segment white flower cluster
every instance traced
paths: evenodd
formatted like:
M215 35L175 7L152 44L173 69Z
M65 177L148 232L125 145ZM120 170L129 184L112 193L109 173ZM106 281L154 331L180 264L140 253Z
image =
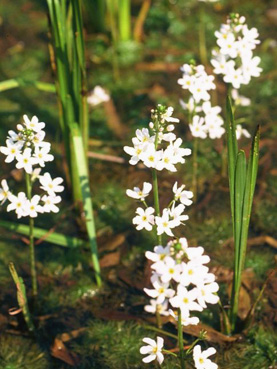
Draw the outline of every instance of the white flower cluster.
M191 95L187 103L181 100L180 102L182 107L189 112L190 120L189 126L193 137L198 137L204 139L208 136L212 139L220 138L224 134L225 130L223 127L223 120L220 115L221 108L218 106L211 107L209 90L215 89L214 76L209 75L207 74L203 65L194 66L193 64L185 64L180 68L183 73L182 78L178 79L178 83L183 87L181 88L188 90Z
M62 185L63 179L59 177L53 179L47 171L44 175L40 175L41 167L45 167L45 163L54 160L54 156L50 154L51 144L44 141L45 133L43 130L45 123L39 121L37 117L33 116L31 120L24 114L22 124L17 125L17 132L10 130L6 142L6 146L1 146L0 150L6 157L5 162L9 163L15 161L15 165L17 169L23 169L31 177L31 181L39 180L41 189L46 192L43 196L35 195L30 198L23 192L19 192L18 195L13 195L10 191L6 180L2 180L0 191L0 200L3 204L7 199L10 203L7 207L8 212L14 210L18 218L29 216L33 218L37 217L38 213L51 212L57 213L59 209L56 205L61 202L61 197L56 195L65 189Z
M181 148L182 142L181 138L176 139L176 135L172 132L175 128L173 123L178 123L179 119L172 117L173 111L172 107L167 108L158 104L157 109L152 111L152 121L149 125L150 131L146 128L136 130L136 137L132 138L133 147L125 146L124 151L131 156L129 163L132 165L136 165L141 160L145 166L149 168L154 168L160 171L166 169L172 172L176 172L176 164L185 162L184 156L187 156L191 154L191 150L187 149Z
M160 235L164 233L169 236L173 236L172 229L181 225L184 221L188 220L188 215L183 214L185 207L192 204L191 198L193 197L193 192L184 190L185 185L178 187L177 181L174 185L172 190L174 195L169 207L164 208L161 216L155 215L155 209L152 207L148 207L145 199L150 193L152 189L152 185L148 182L144 182L142 190L136 187L132 190L127 190L126 193L129 197L140 200L144 204L146 208L139 207L135 210L137 215L133 218L133 224L135 224L137 230L145 229L150 232L155 224L157 228L157 234ZM177 205L175 204L181 202Z
M235 89L239 89L242 84L246 85L250 82L251 78L260 76L262 69L258 66L261 60L258 56L253 56L253 51L260 42L260 40L258 40L259 34L256 28L249 29L245 22L245 17L241 16L238 14L231 14L226 24L222 24L220 30L215 32L217 39L218 50L213 50L213 58L211 62L214 68L214 74L223 74L223 79L226 83L230 83Z
M218 285L215 281L215 275L209 272L209 268L205 265L211 260L207 255L203 255L204 250L203 247L188 247L186 238L181 238L178 240L170 241L166 247L158 246L154 247L154 252L146 251L146 257L153 262L152 266L153 272L151 278L153 289L143 289L152 298L151 305L146 305L145 310L152 313L156 313L157 309L161 315L167 315L171 314L177 321L178 317L169 307L170 306L174 309L178 307L181 311L182 324L185 326L191 324L198 324L200 320L196 317L191 317L191 311L202 311L207 307L206 303L216 304L220 298L215 294L218 290Z

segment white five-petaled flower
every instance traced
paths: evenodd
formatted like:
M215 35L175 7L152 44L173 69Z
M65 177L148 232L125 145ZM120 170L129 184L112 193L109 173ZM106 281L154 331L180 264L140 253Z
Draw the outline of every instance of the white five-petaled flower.
M155 222L157 226L157 234L160 235L164 233L165 233L170 236L174 236L171 230L171 229L175 227L175 222L171 220L170 221L170 216L169 209L165 208L163 211L162 216L156 216L155 218Z
M206 350L202 352L201 350L201 346L200 345L196 345L193 350L193 356L194 362L196 369L217 369L218 367L218 365L212 362L208 357L215 354L216 352L217 351L213 348L209 348Z
M140 349L140 353L143 355L149 355L145 357L141 360L145 363L148 363L152 361L157 360L160 365L161 365L164 359L164 354L163 356L162 351L164 343L164 339L158 336L156 342L152 339L147 337L143 338L143 342L147 344L147 346L142 346Z
M198 303L204 308L206 308L207 307L206 302L212 304L217 304L219 300L219 298L215 293L218 291L219 287L217 283L216 282L212 282L214 283L198 285L197 288L198 292L197 299Z
M180 283L177 288L177 294L173 297L170 300L170 304L174 307L181 308L185 315L189 315L189 311L201 311L204 309L194 300L196 300L198 292L195 288L189 291L183 286Z
M43 122L39 122L39 119L35 116L32 117L31 120L29 119L27 115L23 115L24 124L26 128L35 132L39 132L40 131L45 127L45 123Z
M171 281L172 279L179 283L180 279L180 276L182 271L182 267L181 264L176 263L174 259L171 257L166 257L164 260L159 262L155 264L155 269L152 265L152 267L160 276L161 280L163 283L167 283Z
M5 160L5 162L9 163L13 161L16 157L17 155L21 153L21 151L22 145L16 142L15 144L11 139L7 139L6 141L6 145L8 146L1 146L1 148L0 149L3 154L7 156Z
M38 164L42 167L46 166L45 165L45 162L53 161L54 160L54 156L51 154L49 154L49 153L51 146L50 144L42 147L41 148L37 146L35 149L34 158L38 159L37 160L37 164Z
M198 137L204 139L207 137L206 127L204 118L197 115L196 114L193 118L192 124L189 124L190 129L193 137Z
M46 195L44 195L41 199L44 203L43 207L43 211L47 213L52 212L57 213L59 212L59 208L55 205L61 202L61 198L60 196L56 196L50 195L52 196Z
M156 299L156 300L158 304L162 304L165 300L165 299L170 298L174 296L175 292L173 289L169 288L169 283L163 283L159 280L158 273L157 275L156 273L152 275L151 280L154 289L152 289L144 288L144 292L151 297Z
M17 162L16 167L16 168L20 169L23 168L28 174L32 174L33 170L33 165L37 164L37 160L36 158L32 156L32 152L31 148L26 148L23 152L22 154L18 154L16 157Z
M39 203L40 199L41 199L39 195L35 195L29 200L27 200L26 205L27 212L29 216L33 218L37 217L38 213L43 213L43 208Z
M126 192L127 196L131 197L135 199L140 199L138 200L144 201L146 196L148 196L152 189L152 185L149 183L144 181L142 190L138 187L134 187L134 189L132 190L128 189Z
M175 194L174 199L176 201L180 201L183 205L188 206L189 206L192 204L192 200L190 200L193 196L193 192L184 190L185 186L186 185L180 185L182 186L178 187L178 182L176 181L172 189L174 194Z
M39 177L40 184L41 184L40 188L41 188L45 191L50 195L55 196L56 192L61 192L64 190L64 186L60 186L63 181L64 180L60 177L59 177L52 179L50 174L47 171L44 175Z
M11 194L10 190L9 192L9 187L6 180L4 178L1 182L1 186L2 186L0 189L0 197L1 205L6 201Z
M154 208L150 207L149 207L144 210L144 209L140 207L136 209L136 212L137 216L133 218L133 224L137 225L136 229L139 230L146 229L147 231L151 231L154 223L154 215L153 215L155 211Z
M9 199L10 203L7 208L7 212L14 210L15 210L16 213L18 218L24 217L29 215L27 209L27 204L28 200L25 193L23 192L21 192L17 195L19 196L11 195L10 195L8 199Z

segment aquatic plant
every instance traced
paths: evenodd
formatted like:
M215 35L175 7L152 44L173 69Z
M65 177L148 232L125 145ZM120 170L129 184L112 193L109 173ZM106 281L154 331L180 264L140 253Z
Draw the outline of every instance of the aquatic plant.
M5 162L9 163L14 162L17 169L22 169L25 177L26 185L26 192L21 191L16 195L10 190L6 180L2 180L1 184L0 197L2 204L7 201L8 202L7 211L15 211L18 219L22 217L29 217L29 240L32 286L33 296L37 296L37 282L35 262L34 235L34 219L41 213L48 213L52 212L56 213L60 210L57 205L61 202L61 197L56 193L61 193L65 187L61 185L63 181L62 177L52 178L49 172L41 173L41 169L45 167L45 163L49 162L54 160L54 156L50 154L51 144L45 141L44 122L40 122L38 118L34 116L30 119L24 114L22 124L17 124L17 131L9 130L6 142L6 146L1 146L0 150L6 157ZM33 194L34 185L37 180L44 195Z
M99 266L92 198L89 183L88 161L86 155L86 151L88 146L89 132L88 104L87 99L87 85L85 55L85 49L83 35L83 25L81 7L81 2L78 0L72 0L68 2L63 0L56 1L52 0L48 0L49 18L49 23L51 35L50 53L52 65L55 77L56 90L58 98L59 110L59 117L65 151L70 178L70 184L72 187L74 200L81 205L85 215L85 224L91 250L93 264L95 272L97 284L101 286L100 266Z
M158 327L161 326L160 315L172 315L177 322L178 333L179 356L181 368L185 368L186 357L198 341L204 338L204 335L197 339L185 353L183 345L183 334L182 327L189 324L199 324L199 318L191 316L191 311L201 311L207 307L206 303L216 304L219 300L216 294L218 287L214 276L205 265L211 260L207 255L203 255L204 249L200 247L189 247L186 238L176 238L166 243L164 248L162 238L164 234L174 238L173 230L185 223L189 217L184 213L185 207L192 205L193 192L184 190L185 186L175 183L172 190L173 196L167 207L160 209L158 180L157 173L165 168L172 173L177 171L176 165L185 162L184 156L190 155L192 150L181 148L182 140L173 133L175 127L173 123L179 123L178 119L172 117L173 108L159 105L151 113L152 120L149 124L149 129L145 128L136 131L136 136L132 139L133 147L125 146L124 150L131 156L130 164L135 165L141 161L147 167L152 169L153 183L144 182L142 189L136 187L132 190L127 190L127 195L137 200L144 208L139 206L136 211L136 215L133 220L137 230L154 231L157 235L158 245L154 247L154 252L147 251L145 256L153 262L151 281L153 289L144 288L144 291L152 298L149 305L145 307L146 311L156 314ZM158 337L156 342L146 337L143 341L149 345L141 348L141 354L149 354L142 361L149 362L156 359L161 364L164 359L163 353L177 355L164 349L162 337ZM148 197L153 188L154 208L148 205ZM200 364L200 355L197 348L195 355L198 369ZM208 367L203 364L202 368ZM218 367L215 363L213 368Z

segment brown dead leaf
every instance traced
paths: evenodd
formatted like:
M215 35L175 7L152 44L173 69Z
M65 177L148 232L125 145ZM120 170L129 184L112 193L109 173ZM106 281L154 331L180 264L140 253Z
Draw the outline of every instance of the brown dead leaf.
M114 266L119 264L120 260L120 253L121 252L117 251L113 253L109 253L103 256L100 260L100 267L103 268Z
M102 251L113 251L124 243L126 238L126 234L125 233L121 233L121 234L116 235L101 245L99 245L99 249Z
M207 325L199 323L198 325L194 325L184 326L182 331L193 336L198 337L200 336L200 332L204 330L205 331L207 332L206 337L207 341L221 344L230 342L234 342L240 337L233 335L235 336L227 336ZM175 325L177 324L173 317L170 317L170 321Z
M75 367L80 361L78 357L75 353L69 351L66 347L61 339L55 338L53 345L51 347L51 355L54 357L59 359L63 361L69 365Z
M67 342L78 337L85 332L87 328L83 328L85 327L74 330L68 333L65 333L61 334L60 338L62 342Z

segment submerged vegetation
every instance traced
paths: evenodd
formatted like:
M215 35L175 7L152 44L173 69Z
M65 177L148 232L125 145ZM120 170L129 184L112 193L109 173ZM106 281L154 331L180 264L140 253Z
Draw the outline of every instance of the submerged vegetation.
M277 21L274 2L210 0L203 1L143 0L19 0L15 3L3 0L0 6L1 51L0 112L0 154L1 158L0 215L0 369L44 368L115 369L155 368L206 369L273 369L277 368L276 335L276 183L276 81L277 40L274 31Z

